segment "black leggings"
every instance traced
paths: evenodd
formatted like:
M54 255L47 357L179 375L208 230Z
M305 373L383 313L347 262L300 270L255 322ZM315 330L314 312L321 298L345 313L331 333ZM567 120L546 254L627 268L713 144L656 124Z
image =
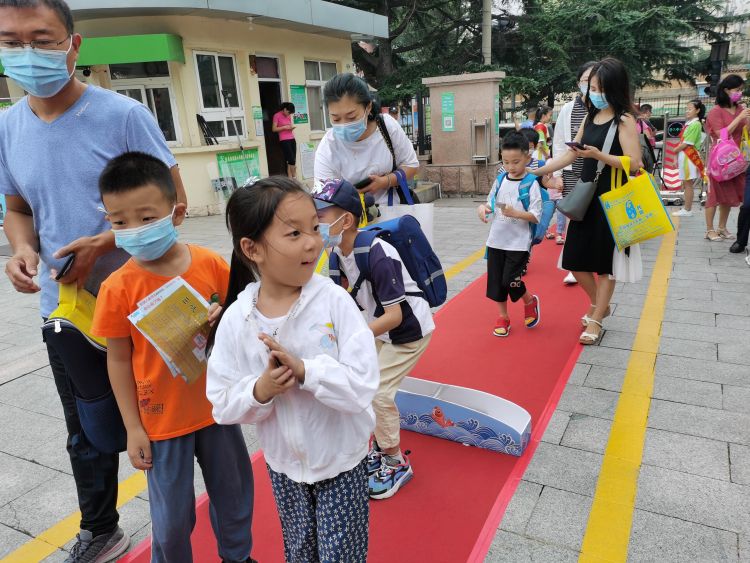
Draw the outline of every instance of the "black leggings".
M526 287L522 279L523 271L527 264L529 257L529 252L521 251L512 251L488 248L487 266L488 272L486 297L497 302L506 302L509 296L514 303L522 298L526 291Z

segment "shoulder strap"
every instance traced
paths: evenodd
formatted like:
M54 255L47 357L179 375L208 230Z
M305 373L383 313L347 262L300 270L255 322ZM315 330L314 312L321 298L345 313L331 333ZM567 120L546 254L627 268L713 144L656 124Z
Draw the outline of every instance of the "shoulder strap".
M618 129L617 122L617 117L615 117L612 122L608 131L601 151L605 154L609 154L612 148L614 141L615 135ZM597 165L597 172L595 177L594 182L597 182L605 166L604 162L600 160Z
M341 274L339 257L335 251L332 251L329 257L329 276L334 283L341 286Z
M496 201L497 195L501 187L503 182L507 176L507 172L503 172L497 176L497 188L492 196L490 206L492 213L495 213Z
M374 240L378 235L377 231L371 230L360 231L355 239L354 250L355 262L360 272L360 275L352 287L350 293L355 300L359 290L363 282L370 279L371 274L369 260L371 247Z
M530 189L533 184L538 178L533 174L529 173L522 179L519 188L519 200L521 201L525 211L528 211L530 204Z
M397 167L396 157L391 138L389 133L384 119L382 114L378 114L375 119L379 130L392 156L392 171L396 171Z

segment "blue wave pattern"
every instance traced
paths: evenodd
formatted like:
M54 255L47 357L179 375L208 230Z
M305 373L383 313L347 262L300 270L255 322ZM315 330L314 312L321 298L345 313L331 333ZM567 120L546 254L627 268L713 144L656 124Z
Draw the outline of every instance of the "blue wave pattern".
M516 442L509 433L501 433L492 428L482 425L478 420L471 418L464 421L455 422L453 426L444 427L435 422L431 414L419 414L412 412L400 415L400 428L485 449L515 456L521 456L529 442L530 434L528 430L522 435L520 443Z

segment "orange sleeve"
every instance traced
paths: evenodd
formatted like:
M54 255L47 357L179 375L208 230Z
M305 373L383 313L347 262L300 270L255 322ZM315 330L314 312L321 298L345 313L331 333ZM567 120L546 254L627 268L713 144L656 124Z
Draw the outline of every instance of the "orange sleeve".
M131 323L127 317L130 313L124 287L111 278L102 284L97 300L92 329L94 335L107 338L122 338L131 336Z

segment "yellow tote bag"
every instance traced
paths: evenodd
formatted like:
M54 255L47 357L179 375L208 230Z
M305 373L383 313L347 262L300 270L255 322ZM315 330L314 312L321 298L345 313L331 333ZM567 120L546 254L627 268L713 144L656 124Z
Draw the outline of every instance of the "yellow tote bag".
M741 151L745 157L746 161L750 162L750 136L747 127L743 127L742 140L740 147Z
M674 226L664 206L652 176L642 169L639 176L630 179L623 185L623 175L627 174L626 170L630 170L630 157L620 157L623 168L612 169L611 178L611 191L604 194L599 198L616 244L619 251L627 247L673 231Z

